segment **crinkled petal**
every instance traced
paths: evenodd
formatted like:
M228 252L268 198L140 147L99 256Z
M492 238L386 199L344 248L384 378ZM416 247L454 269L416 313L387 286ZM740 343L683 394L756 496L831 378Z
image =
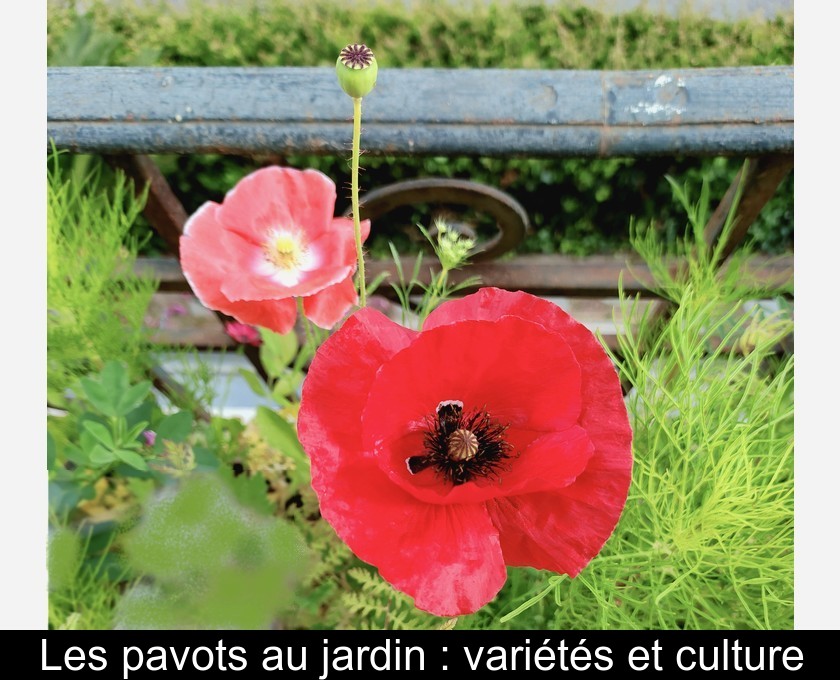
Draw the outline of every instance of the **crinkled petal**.
M302 171L291 168L272 166L257 170L242 179L225 196L219 218L225 226L258 246L272 229L300 229L311 240L328 230L332 222L336 195L334 183L323 173L310 169Z
M384 476L371 452L363 450L359 429L360 414L377 370L397 352L407 346L417 334L394 323L375 310L363 309L351 316L318 350L305 380L298 422L299 437L312 462L313 487L319 498L322 514L358 557L378 567L386 580L415 598L417 607L436 614L452 616L474 612L493 598L505 581L506 574L497 532L483 506L433 506L419 502Z
M508 496L488 501L487 507L494 524L498 527L506 564L513 566L528 566L576 576L601 549L612 533L623 508L627 492L626 477L610 469L596 469L590 464L574 483L562 489L531 494Z
M186 223L183 235L180 240L180 259L183 272L195 294L206 307L228 314L243 323L263 326L279 333L286 333L293 327L296 316L296 306L293 300L235 301L228 299L222 291L222 284L230 274L231 261L223 227L218 220L219 205L208 201Z
M336 325L353 306L359 301L354 284L352 275L338 283L323 289L314 295L305 297L303 301L304 314L308 319L321 328L328 329Z
M562 488L572 484L585 468L593 453L593 447L584 430L575 426L561 432L547 434L517 431L504 437L511 443L529 442L521 448L514 446L515 454L503 463L495 477L480 478L455 486L445 483L431 466L416 474L410 473L406 460L423 447L423 432L413 432L394 442L385 442L377 454L391 458L386 469L390 479L419 500L434 504L480 503L493 498Z
M441 401L456 400L463 402L465 411L486 409L493 419L513 430L529 430L535 433L561 432L575 425L580 409L580 368L561 337L523 319L508 317L497 321L469 321L422 332L410 346L395 356L382 367L371 389L362 424L366 449L378 450L383 467L395 482L408 489L413 486L425 487L421 497L431 501L423 474L415 479L408 475L404 461L411 456L423 455L422 436ZM475 499L468 494L479 482L467 482L458 488L442 483L436 485L436 502L461 502L485 497L489 490L476 491Z
M374 456L362 449L361 417L371 385L379 368L391 357L410 343L417 333L392 322L379 312L366 308L355 313L323 343L314 357L303 384L298 426L299 439L312 460L313 486L328 496L330 490L329 471L337 467L341 458L352 459L358 456Z
M331 228L325 232L316 240L312 242L311 247L321 253L324 261L346 264L353 264L357 262L354 228L352 219L341 217L337 217L332 220ZM362 242L366 241L370 232L370 220L365 220L360 222Z
M598 552L615 527L625 503L631 477L632 459L631 445L632 434L616 370L603 348L591 332L555 304L535 296L524 293L485 288L472 295L442 305L428 317L423 329L444 327L466 319L491 320L511 316L528 319L563 337L582 368L581 377L582 406L577 424L586 431L594 450L585 470L573 483L559 491L555 497L549 492L496 500L497 507L522 506L518 513L498 512L491 513L502 531L502 541L508 563L537 566L574 575ZM542 514L558 543L551 551L551 557L546 557L547 531L540 531ZM509 515L521 518L503 521ZM566 526L571 533L565 536Z
M393 531L380 533L381 559L376 563L383 577L400 590L414 597L418 608L440 616L457 616L475 612L494 598L506 580L506 569L499 543L498 533L482 504L455 505L435 505L417 504L414 515L398 518L399 525L390 518L386 521Z
M354 272L355 264L330 263L320 259L315 267L289 270L273 268L268 264L261 247L249 246L243 239L239 239L240 245L231 252L233 262L229 272L222 284L222 292L230 300L257 300L307 296L340 282Z
M485 409L502 424L544 432L563 430L575 424L580 410L580 367L562 337L524 319L509 317L496 321L466 321L455 326L445 326L422 332L412 344L384 366L372 388L365 428L373 440L404 434L407 425L424 426L427 417L434 414L439 403L445 400L461 400L465 411Z

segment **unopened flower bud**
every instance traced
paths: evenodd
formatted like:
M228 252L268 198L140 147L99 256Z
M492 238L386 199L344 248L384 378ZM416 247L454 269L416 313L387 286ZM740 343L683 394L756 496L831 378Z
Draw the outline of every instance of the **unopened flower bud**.
M372 51L365 44L351 44L342 49L336 63L336 71L339 83L344 91L353 98L361 98L367 95L375 86L378 68L377 63Z

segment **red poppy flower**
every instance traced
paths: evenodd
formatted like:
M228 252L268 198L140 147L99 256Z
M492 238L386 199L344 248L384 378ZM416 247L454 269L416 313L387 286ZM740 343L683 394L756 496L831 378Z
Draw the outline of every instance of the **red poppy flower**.
M293 328L297 313L295 298L303 298L303 312L318 327L332 328L358 300L352 279L357 264L352 219L333 216L336 193L334 182L318 171L275 167L266 167L245 177L226 195L222 203L206 202L186 223L180 242L181 266L196 296L205 306L228 314L243 323L263 326L281 334ZM370 222L361 223L363 239L369 234Z
M594 335L554 304L525 293L487 288L460 300L445 303L429 316L421 333L407 330L368 307L355 313L319 348L304 383L298 426L301 442L311 458L313 486L319 497L322 515L360 558L378 567L384 579L415 598L416 607L442 616L475 612L494 597L506 580L506 565L536 567L575 576L598 553L613 530L626 500L631 468L631 432L616 371Z

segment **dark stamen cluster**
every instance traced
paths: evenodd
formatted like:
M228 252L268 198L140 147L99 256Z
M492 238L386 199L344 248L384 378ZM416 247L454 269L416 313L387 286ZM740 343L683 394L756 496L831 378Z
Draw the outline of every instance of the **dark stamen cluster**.
M447 401L438 406L435 415L429 418L428 429L424 437L425 454L408 458L406 462L410 473L415 474L429 467L433 467L437 474L456 486L477 478L497 476L506 464L506 460L512 457L512 446L502 437L509 426L498 424L485 410L473 410L464 414L461 402Z
M373 58L373 51L364 44L353 44L347 46L342 49L339 55L339 59L344 66L354 69L362 69L370 66Z

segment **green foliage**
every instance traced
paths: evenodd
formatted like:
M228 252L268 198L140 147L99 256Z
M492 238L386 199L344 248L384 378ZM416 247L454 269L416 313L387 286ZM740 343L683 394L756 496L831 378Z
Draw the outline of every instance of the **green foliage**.
M785 305L771 315L748 303L750 288L738 282L745 254L718 273L722 249L705 245L701 233L709 210L707 185L695 204L685 188L675 184L675 197L689 212L688 236L667 249L652 229L634 229L634 246L650 265L656 281L655 290L679 305L669 317L656 322L646 313L638 324L640 301L622 294L627 333L620 337L620 373L633 386L627 398L634 434L634 470L628 501L615 532L603 550L577 578L549 577L527 605L554 599L552 626L562 629L589 628L711 628L728 629L793 627L793 355L777 355L782 340L793 330ZM674 273L665 263L665 254L685 256L689 265Z
M307 568L308 554L298 533L288 522L256 513L238 503L226 485L214 475L194 475L149 504L141 521L123 540L127 562L135 571L153 579L135 585L120 602L117 614L118 626L126 628L156 628L262 629L269 627L291 603L295 588Z
M475 239L458 234L441 219L436 219L433 234L418 224L418 230L431 246L440 269L430 267L429 283L425 284L419 279L423 261L423 252L417 254L410 276L406 276L398 251L393 243L388 244L396 267L398 280L390 283L400 303L402 312L402 324L410 327L421 328L429 314L439 305L460 291L480 284L479 277L469 277L458 283L450 284L448 276L450 271L467 266L470 253L475 246ZM422 291L418 301L414 302L414 297L418 295L418 291Z
M163 3L103 2L91 2L91 19L98 33L119 36L120 42L109 52L108 63L130 65L145 50L158 50L158 65L191 66L332 66L340 49L348 43L348 27L353 27L353 38L372 46L382 69L412 67L568 69L640 69L793 64L793 18L723 22L688 14L673 18L638 10L612 15L559 3L439 3L427 0L404 3L340 3L323 0L301 3L290 0L232 4L191 2L182 10ZM628 248L627 215L654 222L672 239L680 226L680 213L670 201L670 188L660 179L667 174L697 185L703 175L711 178L713 195L722 196L740 163L728 158L560 159L434 157L366 157L363 188L372 189L400 180L426 176L466 178L502 188L524 205L534 227L519 251L579 255ZM350 174L346 158L296 155L249 158L202 155L157 158L172 186L190 213L207 200L219 200L242 176L266 163L318 168L341 186L349 186ZM777 254L793 247L793 178L788 177L749 231L761 251ZM420 208L377 220L367 248L373 257L389 258L388 241L393 241L402 252L420 245L411 235L417 222L430 224L431 212ZM48 20L48 63L58 65L77 20L74 2L51 2Z
M110 360L100 372L79 379L78 396L68 404L68 411L62 415L48 417L48 458L50 507L55 519L78 519L81 503L91 504L100 516L106 509L113 512L103 514L110 520L122 509L127 517L154 485L169 476L180 476L196 467L195 455L186 441L193 428L193 415L188 412L162 413L151 392L151 382L144 380L131 385L125 365ZM154 433L153 444L144 437L145 432Z
M147 364L147 334L143 327L143 317L156 286L156 281L135 276L132 267L140 244L128 235L145 199L135 199L131 184L119 173L109 191L101 189L98 169L81 178L69 179L62 172L57 156L53 154L48 165L47 247L47 301L48 399L55 405L65 405L65 392L78 376L102 367L108 359L128 363L131 375L138 375Z
M109 573L110 555L105 549L92 558L87 557L93 550L92 533L81 535L68 527L52 528L48 545L48 573L49 581L48 624L51 629L110 629L113 625L113 612L121 592L121 580L125 575L124 570L118 568L115 573Z

